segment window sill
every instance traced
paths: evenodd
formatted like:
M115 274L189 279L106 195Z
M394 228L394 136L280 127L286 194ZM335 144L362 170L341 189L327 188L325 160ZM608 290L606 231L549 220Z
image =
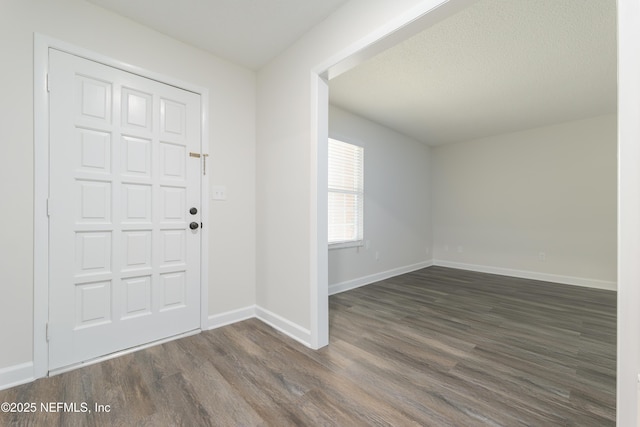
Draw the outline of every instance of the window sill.
M352 241L346 242L332 243L328 245L328 249L330 250L337 249L341 249L355 247L360 247L364 246L363 242L364 241L361 240L357 241Z

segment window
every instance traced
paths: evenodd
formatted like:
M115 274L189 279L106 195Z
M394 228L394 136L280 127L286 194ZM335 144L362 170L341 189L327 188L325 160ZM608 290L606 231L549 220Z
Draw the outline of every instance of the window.
M331 248L358 246L362 244L363 238L363 168L364 152L363 148L358 146L329 138L328 155L328 241Z

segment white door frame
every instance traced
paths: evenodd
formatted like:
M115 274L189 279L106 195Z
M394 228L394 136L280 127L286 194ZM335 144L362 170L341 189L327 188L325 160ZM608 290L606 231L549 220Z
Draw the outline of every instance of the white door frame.
M311 124L310 173L311 177L310 196L310 320L311 327L310 347L316 349L326 346L329 342L328 267L328 247L327 243L328 217L327 211L328 193L326 184L328 175L328 163L327 159L329 80L353 68L379 53L401 42L476 2L478 0L424 0L405 13L312 68L310 74L311 81L310 94Z
M49 224L47 212L47 200L49 192L49 100L47 86L47 75L49 67L48 52L52 48L147 78L198 94L201 99L201 153L209 155L209 139L208 130L209 124L208 89L152 71L137 67L83 48L43 35L35 33L34 38L34 231L33 346L33 379L45 377L49 372L48 358L47 330L49 299ZM201 284L200 329L206 329L208 316L208 235L203 232L201 240ZM209 213L209 188L207 176L201 175L201 204L202 222L208 225Z

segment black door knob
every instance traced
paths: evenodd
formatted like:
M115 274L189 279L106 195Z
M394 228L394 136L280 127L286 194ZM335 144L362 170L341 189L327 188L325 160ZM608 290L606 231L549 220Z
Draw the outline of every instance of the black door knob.
M194 215L197 214L198 211L197 208L193 207L189 210L190 214Z
M199 226L200 225L196 222L191 222L189 226L190 228L190 229L194 230L198 228Z

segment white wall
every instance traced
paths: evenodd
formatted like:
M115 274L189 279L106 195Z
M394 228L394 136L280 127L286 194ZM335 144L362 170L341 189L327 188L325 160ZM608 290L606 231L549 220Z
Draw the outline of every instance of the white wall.
M426 266L431 246L430 233L431 225L430 216L429 147L411 138L334 106L329 107L329 136L364 147L364 169L365 195L364 202L364 238L369 247L333 249L329 250L329 291L344 290L404 272Z
M228 202L210 202L211 221L205 225L210 243L209 276L209 314L216 314L255 304L255 73L217 58L197 49L181 43L83 1L75 0L3 0L0 15L0 50L4 56L0 70L1 93L0 100L0 180L0 197L2 201L0 230L0 375L15 365L27 363L32 360L33 276L34 143L33 136L33 33L37 32L99 53L133 65L207 88L210 96L210 184L225 184L228 188Z
M253 304L254 257L260 277L257 302L299 325L309 326L309 299L311 228L309 163L315 161L311 134L310 71L320 62L340 54L387 25L387 32L421 14L427 1L413 0L356 0L312 31L259 74L258 128L254 128L254 74L78 0L3 0L0 16L0 49L7 58L0 69L2 80L0 143L0 195L2 202L0 229L0 333L0 369L31 360L33 257L33 149L32 32L37 31L121 60L210 88L210 140L214 168L210 183L228 185L229 202L211 205L213 217L225 224L211 227L210 312L214 314ZM637 416L638 336L638 256L638 221L640 185L637 165L640 62L638 40L640 9L636 0L619 1L620 85L620 193L619 338L618 413L620 425L632 425ZM257 178L258 244L254 245L254 183ZM258 139L257 177L252 166L254 130ZM296 235L281 239L281 231Z
M616 221L617 127L615 114L471 141L434 147L432 153L434 255L436 264L482 269L477 267L513 270L511 274L526 273L540 273L561 282L616 289ZM544 261L539 260L541 251L547 256Z
M637 164L640 157L640 78L640 0L619 0L617 13L618 21L618 122L619 156L618 175L618 286L617 411L617 425L621 427L640 425L640 253L640 169Z
M318 246L316 216L317 197L315 168L317 163L316 137L313 116L316 104L311 97L316 83L314 74L322 64L329 67L333 58L336 62L374 42L378 38L392 33L401 26L409 23L443 2L442 0L352 0L302 37L299 41L258 72L257 135L257 305L278 317L281 327L290 326L288 331L307 343L313 338L312 317L317 314L314 291L316 289L314 272L324 267L319 265L316 253Z

